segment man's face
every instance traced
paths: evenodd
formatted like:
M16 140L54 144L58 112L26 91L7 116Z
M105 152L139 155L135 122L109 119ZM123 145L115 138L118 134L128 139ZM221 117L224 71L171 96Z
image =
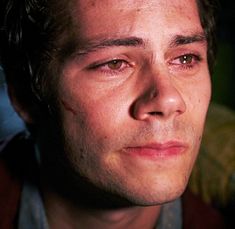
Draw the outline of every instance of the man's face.
M207 63L207 45L200 22L195 1L191 0L187 1L179 0L174 1L156 0L141 1L137 0L79 0L71 11L78 45L78 51L66 61L58 81L58 112L62 126L66 151L71 168L97 187L141 205L164 203L178 197L183 191L186 185L200 145L204 122L210 98L210 80Z

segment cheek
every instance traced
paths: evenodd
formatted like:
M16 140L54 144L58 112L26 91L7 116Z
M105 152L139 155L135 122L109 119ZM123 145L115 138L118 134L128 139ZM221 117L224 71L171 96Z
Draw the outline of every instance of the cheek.
M200 118L203 122L204 125L204 123L208 109L209 103L210 103L211 95L211 86L210 79L207 79L209 80L198 89L198 93L195 96L196 105L195 106L195 114L200 121Z
M185 114L184 113L180 119L184 121L184 122L187 126L191 126L192 130L190 135L191 137L192 142L193 152L198 152L198 150L200 146L202 136L207 112L211 96L211 86L210 79L209 75L207 75L203 74L201 78L200 75L191 85L191 86L186 88L182 88L182 92L181 92L184 97L184 99L187 108Z
M64 126L64 131L75 143L77 139L83 139L82 142L91 145L91 141L93 146L95 148L98 144L100 148L107 147L109 141L111 142L114 137L114 133L118 126L119 131L122 128L125 117L126 112L125 105L117 99L116 100L109 97L108 96L98 100L88 96L83 100L79 99L82 96L76 95L72 97L77 99L73 99L65 96L61 101L61 106L62 122Z
M192 120L197 120L198 123L204 123L205 118L208 108L211 97L211 86L210 77L208 76L204 76L203 80L199 78L197 82L196 80L192 85L192 87L189 87L187 93L184 93L188 95L189 96L185 99L187 100L188 111L192 117Z
M104 168L108 169L110 166L110 160L113 164L114 159L110 159L113 154L110 156L112 150L118 148L121 140L117 140L121 129L121 118L117 118L123 113L115 108L118 102L113 101L113 104L108 100L103 102L86 100L90 102L84 104L78 101L70 103L64 100L62 111L63 121L62 119L65 142L65 146L67 153L68 160L69 160L72 167L81 174L88 177L94 176L94 171L100 170L102 172Z

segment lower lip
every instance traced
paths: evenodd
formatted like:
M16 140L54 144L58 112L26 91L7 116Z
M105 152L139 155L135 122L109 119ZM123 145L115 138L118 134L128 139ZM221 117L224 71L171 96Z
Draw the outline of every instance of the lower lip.
M156 158L156 159L172 157L178 156L184 153L184 152L186 148L187 147L179 145L181 146L176 145L178 146L173 146L157 148L145 147L134 147L126 148L125 151L128 154L133 156L142 157L153 159Z

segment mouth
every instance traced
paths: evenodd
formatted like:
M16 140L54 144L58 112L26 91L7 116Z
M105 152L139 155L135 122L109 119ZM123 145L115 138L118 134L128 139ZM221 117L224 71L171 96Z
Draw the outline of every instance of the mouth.
M173 157L178 156L184 153L188 147L187 144L181 142L175 141L168 141L170 142L162 143L156 143L138 146L130 147L126 147L124 150L125 153L130 155L134 157L143 157L151 159L157 158L156 159L162 158Z

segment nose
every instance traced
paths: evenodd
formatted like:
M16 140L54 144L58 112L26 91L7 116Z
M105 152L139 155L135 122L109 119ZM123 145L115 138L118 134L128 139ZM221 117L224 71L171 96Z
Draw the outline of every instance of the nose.
M177 116L185 112L186 108L186 105L182 97L180 92L170 76L166 73L167 74L158 74L155 76L150 76L147 81L146 85L142 86L144 87L143 91L134 103L132 109L134 118L138 120L142 120L142 121L151 119L155 118L162 119L166 119Z

